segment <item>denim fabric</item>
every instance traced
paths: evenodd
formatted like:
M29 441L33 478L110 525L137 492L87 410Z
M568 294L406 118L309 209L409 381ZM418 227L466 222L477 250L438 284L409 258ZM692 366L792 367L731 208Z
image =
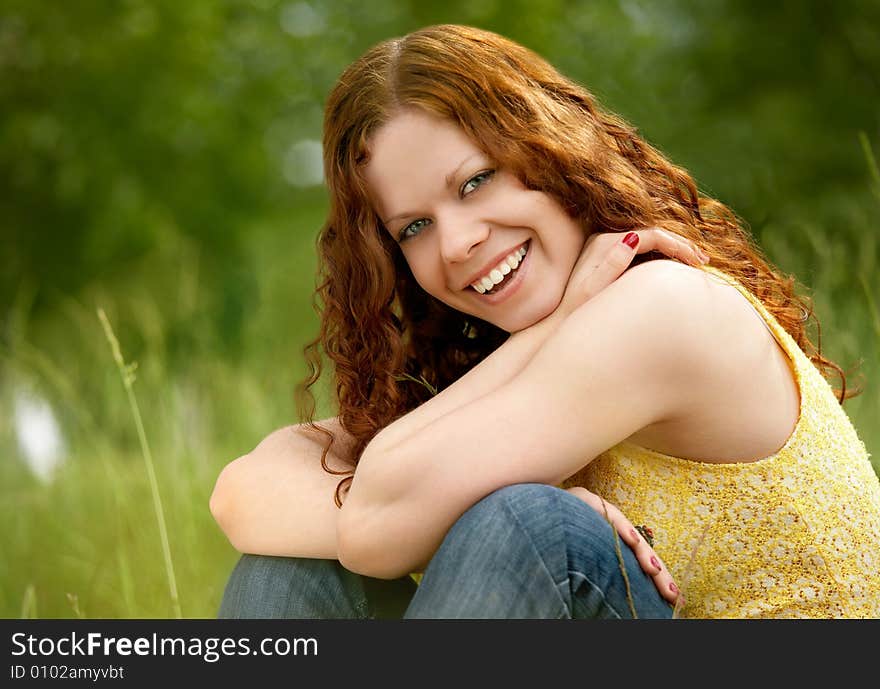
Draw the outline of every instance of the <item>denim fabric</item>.
M416 583L409 577L388 581L361 576L347 570L334 560L277 557L245 554L241 557L234 569L226 586L218 617L223 619L398 619L402 617L416 589Z
M430 618L485 619L631 618L630 597L639 618L670 618L672 612L625 543L617 539L606 519L573 494L544 484L518 484L495 491L473 506L453 525L426 570L418 588L409 577L390 581L362 577L346 570L336 561L244 555L228 582L219 614L220 618ZM628 597L617 550L618 543L631 591Z

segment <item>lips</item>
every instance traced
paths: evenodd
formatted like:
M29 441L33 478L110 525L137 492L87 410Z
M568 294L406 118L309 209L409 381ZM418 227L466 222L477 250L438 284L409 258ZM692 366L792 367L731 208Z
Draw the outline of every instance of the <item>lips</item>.
M475 290L481 294L491 295L496 294L502 291L511 284L524 260L527 253L527 247L522 247L509 256L500 264L498 268L492 270L487 278L483 278L482 281L473 286Z
M479 292L481 286L484 291L490 291L494 289L494 285L503 284L511 270L518 268L520 262L524 256L530 241L529 240L499 254L490 262L485 265L482 270L472 277L463 289L470 287Z

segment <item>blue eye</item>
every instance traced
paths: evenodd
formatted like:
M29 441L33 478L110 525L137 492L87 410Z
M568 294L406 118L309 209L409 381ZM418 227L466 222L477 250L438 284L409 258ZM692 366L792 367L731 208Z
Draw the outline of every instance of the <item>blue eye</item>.
M419 230L430 221L426 219L420 219L411 223L402 229L399 236L401 240L407 239L417 235Z
M495 170L487 170L476 175L468 180L460 189L460 196L464 197L471 193L491 179L495 173ZM404 241L418 235L422 229L431 222L429 219L422 218L411 223L401 230L399 236L399 241Z
M464 196L483 184L484 182L489 180L494 174L495 170L488 170L478 174L469 180L462 186L461 195Z

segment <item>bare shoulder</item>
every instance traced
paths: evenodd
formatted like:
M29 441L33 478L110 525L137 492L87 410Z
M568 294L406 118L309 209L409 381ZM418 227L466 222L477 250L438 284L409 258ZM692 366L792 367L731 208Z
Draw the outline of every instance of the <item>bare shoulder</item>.
M658 259L643 263L628 270L614 283L628 296L638 296L643 300L647 300L655 307L668 303L672 307L685 305L696 308L711 306L711 300L717 297L719 288L728 286L710 273L670 259Z
M586 351L585 344L589 339L593 361L601 360L604 367L616 371L621 382L639 386L642 390L649 386L658 391L668 414L675 414L703 403L709 394L716 395L718 388L742 379L742 371L761 363L767 352L768 333L750 305L736 289L713 274L674 261L658 259L635 266L569 316L566 323L570 335L564 338L573 358ZM595 365L579 356L585 372Z
M754 310L735 288L711 273L669 259L658 259L641 264L628 270L614 283L599 295L610 302L606 308L620 308L633 314L638 320L631 327L641 331L645 337L662 336L665 341L674 342L677 352L698 356L702 353L712 354L731 335L744 332L742 327L748 325L745 332L763 336L763 329L756 320Z
M658 259L644 263L629 269L623 275L575 312L583 321L583 327L594 334L600 326L611 343L627 343L626 354L651 357L652 364L665 357L698 356L716 343L717 321L724 318L725 302L729 298L721 289L731 290L709 273L671 260Z

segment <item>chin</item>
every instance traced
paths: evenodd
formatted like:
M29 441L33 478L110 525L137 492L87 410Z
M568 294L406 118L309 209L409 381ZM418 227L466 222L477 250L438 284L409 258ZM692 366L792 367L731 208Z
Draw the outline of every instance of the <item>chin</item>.
M558 306L561 300L558 298L548 300L544 303L527 305L517 311L516 313L510 314L499 322L493 321L493 323L507 332L512 333L524 330L542 320L553 313Z

